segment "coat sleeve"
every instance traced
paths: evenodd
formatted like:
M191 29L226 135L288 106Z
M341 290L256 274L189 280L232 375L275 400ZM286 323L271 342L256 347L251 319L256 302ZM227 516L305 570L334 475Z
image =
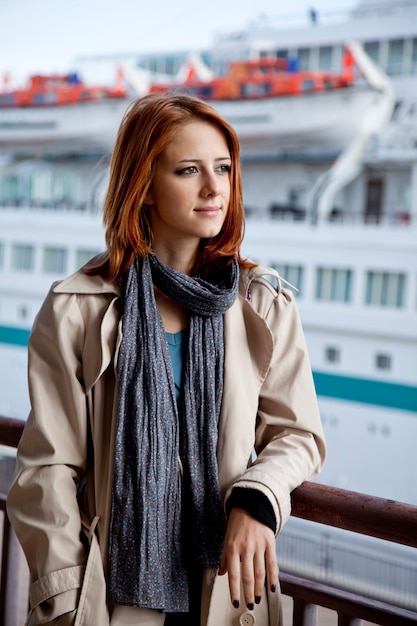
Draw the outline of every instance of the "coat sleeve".
M234 486L256 488L263 492L270 500L276 516L278 533L291 513L290 493L301 483L314 477L321 469L325 459L325 443L308 352L295 300L290 292L280 289L271 300L271 285L265 285L253 290L253 303L269 328L273 343L272 357L267 374L260 390L255 439L256 459Z
M85 473L87 450L87 410L82 378L81 353L84 331L76 296L49 293L35 321L29 343L29 387L31 410L18 449L15 475L7 500L8 514L28 561L31 577L30 597L32 610L29 624L48 623L61 616L55 623L70 624L76 608L86 560L86 552L81 536L81 521L77 498L77 486Z

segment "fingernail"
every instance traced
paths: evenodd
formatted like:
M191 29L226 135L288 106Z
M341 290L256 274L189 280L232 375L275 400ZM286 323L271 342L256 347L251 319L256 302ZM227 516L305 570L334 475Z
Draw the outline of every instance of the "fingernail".
M234 608L238 609L239 607L239 600L234 600L233 603Z
M277 585L273 584L271 586L271 592L274 592L272 593L276 592L277 587L275 586Z
M255 604L260 604L261 600L261 596L256 596L255 599Z
M250 611L253 611L254 609L254 605L253 603L249 603L248 602L247 607Z

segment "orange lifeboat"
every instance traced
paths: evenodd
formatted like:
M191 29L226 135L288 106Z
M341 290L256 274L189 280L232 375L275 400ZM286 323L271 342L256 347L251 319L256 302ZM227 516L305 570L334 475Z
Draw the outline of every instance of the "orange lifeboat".
M37 75L31 76L25 89L7 90L0 92L0 108L8 107L37 107L58 106L78 104L86 102L93 102L98 100L116 98L126 98L127 94L120 82L114 87L91 86L84 84L76 73L65 74Z
M264 58L250 61L239 61L231 63L227 75L215 77L207 81L199 80L193 73L182 82L176 82L151 85L150 92L160 92L173 90L190 94L208 100L234 100L261 99L273 97L286 96L344 88L352 84L354 77L353 66L354 62L351 53L347 50L345 54L342 73L338 74L324 71L299 71L293 60Z

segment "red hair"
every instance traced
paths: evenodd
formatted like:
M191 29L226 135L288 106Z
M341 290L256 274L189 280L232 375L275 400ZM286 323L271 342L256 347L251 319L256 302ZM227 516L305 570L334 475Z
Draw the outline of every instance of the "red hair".
M243 261L239 255L244 232L244 214L240 165L239 160L240 147L235 131L210 105L194 97L182 94L152 93L132 103L121 122L110 164L110 178L103 209L103 219L106 230L107 254L99 265L91 265L87 273L103 273L110 279L114 280L127 270L132 263L136 254L145 255L152 252L152 235L145 200L153 175L155 164L168 144L173 140L179 127L193 121L204 121L216 126L225 136L231 156L230 189L230 201L224 224L219 234L211 239L202 240L202 249L193 271L206 273L210 268L214 269L229 263L235 257L244 265L253 265Z

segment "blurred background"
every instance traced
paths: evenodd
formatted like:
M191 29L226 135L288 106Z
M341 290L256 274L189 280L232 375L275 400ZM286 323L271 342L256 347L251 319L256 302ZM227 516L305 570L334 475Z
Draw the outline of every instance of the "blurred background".
M104 247L101 208L107 184L109 157L122 115L133 100L148 92L173 90L194 94L212 103L234 126L241 140L246 229L243 251L255 261L277 269L296 297L304 327L329 450L326 466L318 480L325 484L417 505L417 199L417 1L409 0L318 1L285 3L266 1L161 2L32 0L0 1L0 415L25 419L30 406L26 387L27 343L33 320L51 283L73 272ZM417 565L413 551L291 518L277 543L281 568L381 599L387 598L401 606L416 609ZM15 455L4 447L0 464L1 491L7 491ZM14 578L25 599L24 566L16 549ZM9 602L9 626L24 618Z

